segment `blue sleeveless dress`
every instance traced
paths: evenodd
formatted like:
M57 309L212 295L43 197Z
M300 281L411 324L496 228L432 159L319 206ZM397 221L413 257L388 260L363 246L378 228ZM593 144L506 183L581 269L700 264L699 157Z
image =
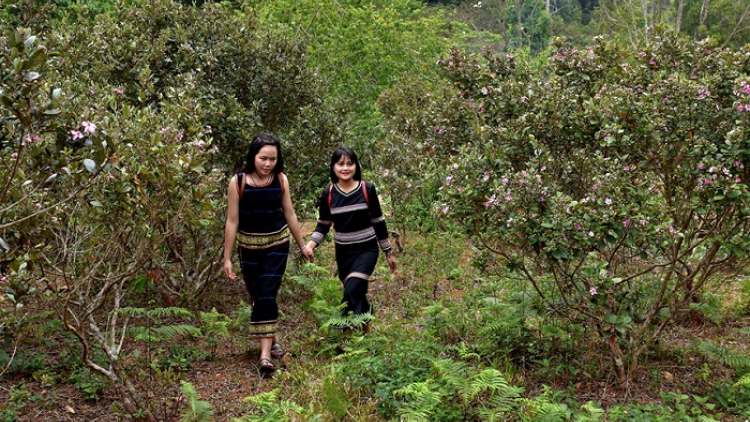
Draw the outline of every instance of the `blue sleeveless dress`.
M240 194L238 232L236 237L240 259L242 275L251 299L252 311L251 316L250 337L257 338L273 337L276 332L279 317L277 297L285 270L289 251L289 231L281 205L283 190L281 183L281 174L274 175L268 184L260 186L253 186L246 182L244 189ZM244 174L240 173L237 177L239 192Z

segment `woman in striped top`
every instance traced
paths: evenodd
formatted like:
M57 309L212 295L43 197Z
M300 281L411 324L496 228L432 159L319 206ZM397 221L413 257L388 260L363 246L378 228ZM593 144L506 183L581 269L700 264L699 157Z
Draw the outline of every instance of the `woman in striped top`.
M312 250L320 244L333 225L334 231L335 252L339 277L344 285L344 293L343 302L346 303L345 314L363 315L372 314L372 308L367 299L368 281L375 268L378 257L378 250L383 250L392 273L396 270L397 264L391 253L392 248L389 241L386 223L382 213L378 197L374 185L361 181L361 168L355 152L349 148L341 147L334 151L330 165L330 176L333 183L321 193L318 222L308 246ZM363 330L369 333L369 323L365 323Z
M278 316L277 296L286 266L289 249L289 238L290 232L301 247L304 243L300 228L290 197L288 180L283 172L283 160L279 142L271 134L261 133L254 138L249 148L245 170L231 179L228 191L228 204L224 248L224 273L232 280L236 279L231 260L234 242L237 242L243 278L251 299L252 307L250 327L250 337L259 339L261 347L260 371L269 372L275 369L270 357L280 358L285 354L276 335ZM309 261L313 259L312 249L304 248L302 252Z

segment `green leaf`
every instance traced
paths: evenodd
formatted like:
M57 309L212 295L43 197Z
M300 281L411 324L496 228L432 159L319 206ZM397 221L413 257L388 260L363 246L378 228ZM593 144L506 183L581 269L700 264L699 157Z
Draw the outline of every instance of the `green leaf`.
M33 45L37 39L37 37L32 35L33 36L28 37L24 42L24 46L27 50L28 49L32 48Z
M560 248L557 248L551 252L551 255L556 259L563 259L568 257L568 255L566 251Z
M40 73L36 72L28 72L25 77L24 79L28 82L32 82L35 81L41 77Z
M91 173L95 172L97 166L95 162L93 160L89 159L84 159L83 162L83 164L87 171L89 171Z
M95 200L91 200L93 201L90 201L90 204L95 207L102 208L103 206L104 205L100 202Z

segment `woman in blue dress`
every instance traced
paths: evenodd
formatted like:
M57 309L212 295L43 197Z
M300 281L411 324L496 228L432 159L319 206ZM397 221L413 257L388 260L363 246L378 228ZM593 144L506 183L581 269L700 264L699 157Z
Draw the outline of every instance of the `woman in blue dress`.
M261 352L259 367L262 372L272 372L276 367L270 359L283 357L284 353L276 334L279 316L277 298L288 257L290 232L302 250L303 255L309 260L313 259L312 249L305 247L298 220L293 207L289 191L289 183L283 172L283 158L279 141L268 133L260 133L253 140L249 148L245 169L231 179L228 190L228 202L224 249L224 272L232 281L237 277L233 271L231 259L235 242L238 250L242 275L251 299L252 309L250 327L250 337L260 340Z

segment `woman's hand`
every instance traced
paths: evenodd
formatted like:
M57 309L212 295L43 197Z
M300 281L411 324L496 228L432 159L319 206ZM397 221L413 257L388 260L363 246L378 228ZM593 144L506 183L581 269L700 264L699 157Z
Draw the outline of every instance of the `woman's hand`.
M232 280L236 279L236 275L234 272L233 273L231 260L225 260L223 266L225 275L230 279Z
M303 255L308 261L309 262L313 263L315 261L313 249L309 244L308 244L301 249L301 251Z
M392 255L391 253L386 253L386 258L390 268L390 271L393 275L397 269L397 263L395 259Z

